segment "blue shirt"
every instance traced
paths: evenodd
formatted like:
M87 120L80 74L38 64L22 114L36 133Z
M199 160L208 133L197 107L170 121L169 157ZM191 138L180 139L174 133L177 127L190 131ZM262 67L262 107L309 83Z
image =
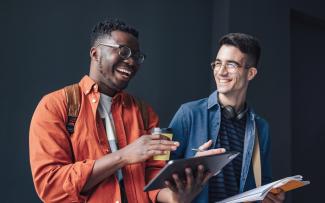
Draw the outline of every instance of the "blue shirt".
M217 136L219 132L221 120L220 106L217 99L217 91L215 91L207 98L202 99L183 104L175 114L170 124L174 135L172 139L181 143L177 150L171 153L171 159L175 159L186 158L194 156L195 152L190 149L197 148L212 138L213 143L216 143ZM239 188L239 192L247 191L247 190L255 188L256 186L251 163L255 137L255 131L257 127L259 139L261 156L262 184L264 184L271 182L271 173L270 140L268 123L263 119L254 113L250 107L247 113L245 135L240 183ZM208 184L207 184L193 202L197 202L204 203L208 202Z

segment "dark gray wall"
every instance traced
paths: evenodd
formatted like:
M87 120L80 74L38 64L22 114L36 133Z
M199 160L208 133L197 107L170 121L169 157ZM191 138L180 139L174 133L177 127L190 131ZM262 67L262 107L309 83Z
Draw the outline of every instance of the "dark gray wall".
M248 97L249 102L261 116L265 117L270 122L273 147L273 169L275 178L291 175L296 172L304 173L291 161L295 159L292 145L293 139L293 131L299 123L292 116L292 73L291 50L290 11L294 9L323 20L325 15L322 11L325 4L319 0L300 0L296 1L286 0L263 1L257 0L211 0L201 1L197 0L177 1L166 0L156 1L99 1L30 1L9 0L0 2L1 42L1 91L3 95L1 101L1 151L2 157L1 177L2 183L0 188L5 197L0 202L38 202L38 198L34 190L30 173L28 153L28 131L30 119L39 100L44 94L75 82L88 73L89 63L89 32L94 23L108 16L118 17L135 26L140 32L140 43L148 58L136 77L127 90L151 103L161 118L161 126L167 126L173 114L181 103L206 96L215 89L209 65L216 52L218 38L228 32L245 32L257 36L262 44L262 57L258 77L251 84ZM307 197L317 190L312 189L303 194ZM291 202L291 194L286 202ZM319 115L316 119L323 120ZM312 76L306 79L312 81ZM299 192L307 191L302 188ZM300 202L294 198L294 202Z
M306 188L289 193L286 202L318 202L321 198L321 185L325 178L322 172L325 167L318 154L322 154L321 150L324 145L324 131L322 127L324 123L322 108L315 107L323 102L325 98L323 91L324 86L321 79L325 73L324 64L318 64L324 56L323 49L325 41L324 36L325 23L324 2L319 0L307 1L302 0L294 1L283 1L277 0L271 1L247 0L245 1L233 0L228 2L229 9L228 14L229 32L245 32L250 33L258 37L262 44L262 56L257 79L252 82L248 96L248 102L254 106L257 112L269 121L271 128L273 159L273 172L275 179L290 175L300 174L313 183ZM299 12L300 18L294 21L293 14Z
M190 1L177 2L173 1L48 1L11 1L1 2L1 20L2 24L1 35L2 42L1 55L1 89L3 93L1 104L1 129L3 164L1 168L1 193L6 194L4 202L37 202L38 198L34 190L30 173L28 153L28 133L31 116L39 100L44 94L80 80L82 76L88 73L89 65L89 34L94 23L108 16L118 17L135 26L140 32L140 43L147 55L147 59L137 76L130 84L128 91L150 102L161 117L161 126L167 126L173 114L182 102L206 96L209 92L209 84L210 44L210 39L212 16L212 2Z

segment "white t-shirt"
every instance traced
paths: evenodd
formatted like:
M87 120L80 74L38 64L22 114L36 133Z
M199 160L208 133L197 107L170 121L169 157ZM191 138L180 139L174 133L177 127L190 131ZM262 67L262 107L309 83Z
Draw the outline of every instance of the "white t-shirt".
M114 123L112 116L111 109L112 101L112 97L108 96L104 94L100 93L100 98L98 110L101 118L104 119L105 119L105 124L106 132L109 144L112 152L114 152L118 150L117 144L116 141L116 135ZM120 181L123 178L122 173L123 172L119 169L117 172L117 176Z

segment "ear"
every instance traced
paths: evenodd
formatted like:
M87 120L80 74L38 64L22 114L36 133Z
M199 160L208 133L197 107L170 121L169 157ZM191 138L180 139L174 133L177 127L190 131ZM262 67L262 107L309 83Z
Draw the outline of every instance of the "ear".
M253 79L255 78L253 77L255 77L257 73L257 69L254 67L250 67L248 70L247 78L249 81Z
M96 48L97 47L92 47L90 50L90 56L91 60L98 61L99 61L100 55L100 49Z

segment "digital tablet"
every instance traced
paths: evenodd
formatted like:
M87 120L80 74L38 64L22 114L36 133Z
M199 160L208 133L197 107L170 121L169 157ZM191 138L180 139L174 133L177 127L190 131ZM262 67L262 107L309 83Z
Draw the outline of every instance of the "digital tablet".
M228 164L232 160L240 153L238 152L226 152L221 154L205 156L186 158L187 159L170 160L150 182L144 187L144 192L152 190L159 189L166 187L164 180L172 180L172 174L177 173L181 178L185 178L185 168L191 168L194 175L197 170L197 166L201 164L205 167L205 170L209 170L212 174L218 174L224 166Z

